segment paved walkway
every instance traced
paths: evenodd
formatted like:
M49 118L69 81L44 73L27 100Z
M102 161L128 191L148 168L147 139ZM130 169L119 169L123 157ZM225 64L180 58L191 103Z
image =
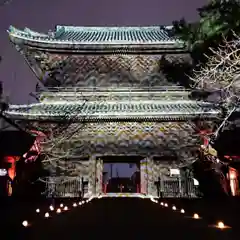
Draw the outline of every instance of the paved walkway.
M183 214L172 210L171 207L166 208L148 199L134 198L102 198L95 199L81 206L74 208L70 205L70 210L59 215L55 214L49 219L38 216L32 219L33 225L28 228L22 229L21 234L17 239L32 239L36 240L59 239L98 239L109 238L113 239L117 238L132 239L184 239L219 240L223 239L227 240L240 239L233 235L233 229L223 230L208 227L209 223L204 219L196 220L186 216L193 213Z

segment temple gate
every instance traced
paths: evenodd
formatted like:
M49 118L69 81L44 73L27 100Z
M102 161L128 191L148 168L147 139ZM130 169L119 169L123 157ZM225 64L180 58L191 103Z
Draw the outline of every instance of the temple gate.
M190 56L186 50L183 43L173 36L170 27L88 27L56 26L55 32L43 33L35 32L29 29L19 30L11 26L8 31L10 39L17 49L24 57L40 82L37 86L35 94L39 102L26 105L11 105L3 112L6 116L24 124L29 131L36 129L45 133L47 138L42 144L42 154L47 158L44 162L52 178L62 178L75 177L76 181L82 181L87 187L88 196L102 193L102 181L103 163L102 156L110 155L114 156L127 155L143 156L140 162L140 193L156 196L158 192L156 185L160 178L161 191L165 191L166 180L172 186L170 182L176 183L181 193L182 185L180 177L170 175L170 169L175 168L180 169L191 164L198 159L197 153L202 141L196 126L196 121L213 123L222 114L221 109L209 102L193 100L190 91L183 87L178 80L170 81L162 70L162 64L166 61L170 64L190 61Z

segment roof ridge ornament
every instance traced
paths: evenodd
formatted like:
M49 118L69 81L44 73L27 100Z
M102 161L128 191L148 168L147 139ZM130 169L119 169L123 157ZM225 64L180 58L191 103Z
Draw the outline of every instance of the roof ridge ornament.
M40 37L48 37L48 35L44 33L40 33L32 30L26 27L24 28L24 32L28 33L33 36Z
M24 31L16 28L12 25L10 25L8 30L6 31L10 34L17 34L21 35L24 34L28 34Z

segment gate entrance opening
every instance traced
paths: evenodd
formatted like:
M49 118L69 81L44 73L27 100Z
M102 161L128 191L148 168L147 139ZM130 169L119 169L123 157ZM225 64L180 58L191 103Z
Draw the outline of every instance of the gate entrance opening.
M103 186L103 193L140 193L140 187L141 183L140 174L140 161L144 158L140 156L102 156L103 164L103 175L102 180Z

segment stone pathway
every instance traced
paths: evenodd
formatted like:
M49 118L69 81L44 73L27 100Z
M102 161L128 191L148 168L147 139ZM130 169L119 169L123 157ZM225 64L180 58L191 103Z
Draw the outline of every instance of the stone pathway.
M216 228L210 227L208 222L204 218L196 220L191 218L192 213L186 211L184 214L180 213L180 208L173 212L172 205L164 207L150 199L135 198L97 198L81 206L75 207L69 205L70 210L60 214L48 212L52 215L49 219L44 219L44 217L36 216L36 218L31 220L33 222L32 226L22 229L18 239L30 240L65 239L93 239L108 238L115 239L120 237L126 239L170 239L181 239L222 240L220 239L229 240L240 239L234 235L233 229L227 229L221 230Z

